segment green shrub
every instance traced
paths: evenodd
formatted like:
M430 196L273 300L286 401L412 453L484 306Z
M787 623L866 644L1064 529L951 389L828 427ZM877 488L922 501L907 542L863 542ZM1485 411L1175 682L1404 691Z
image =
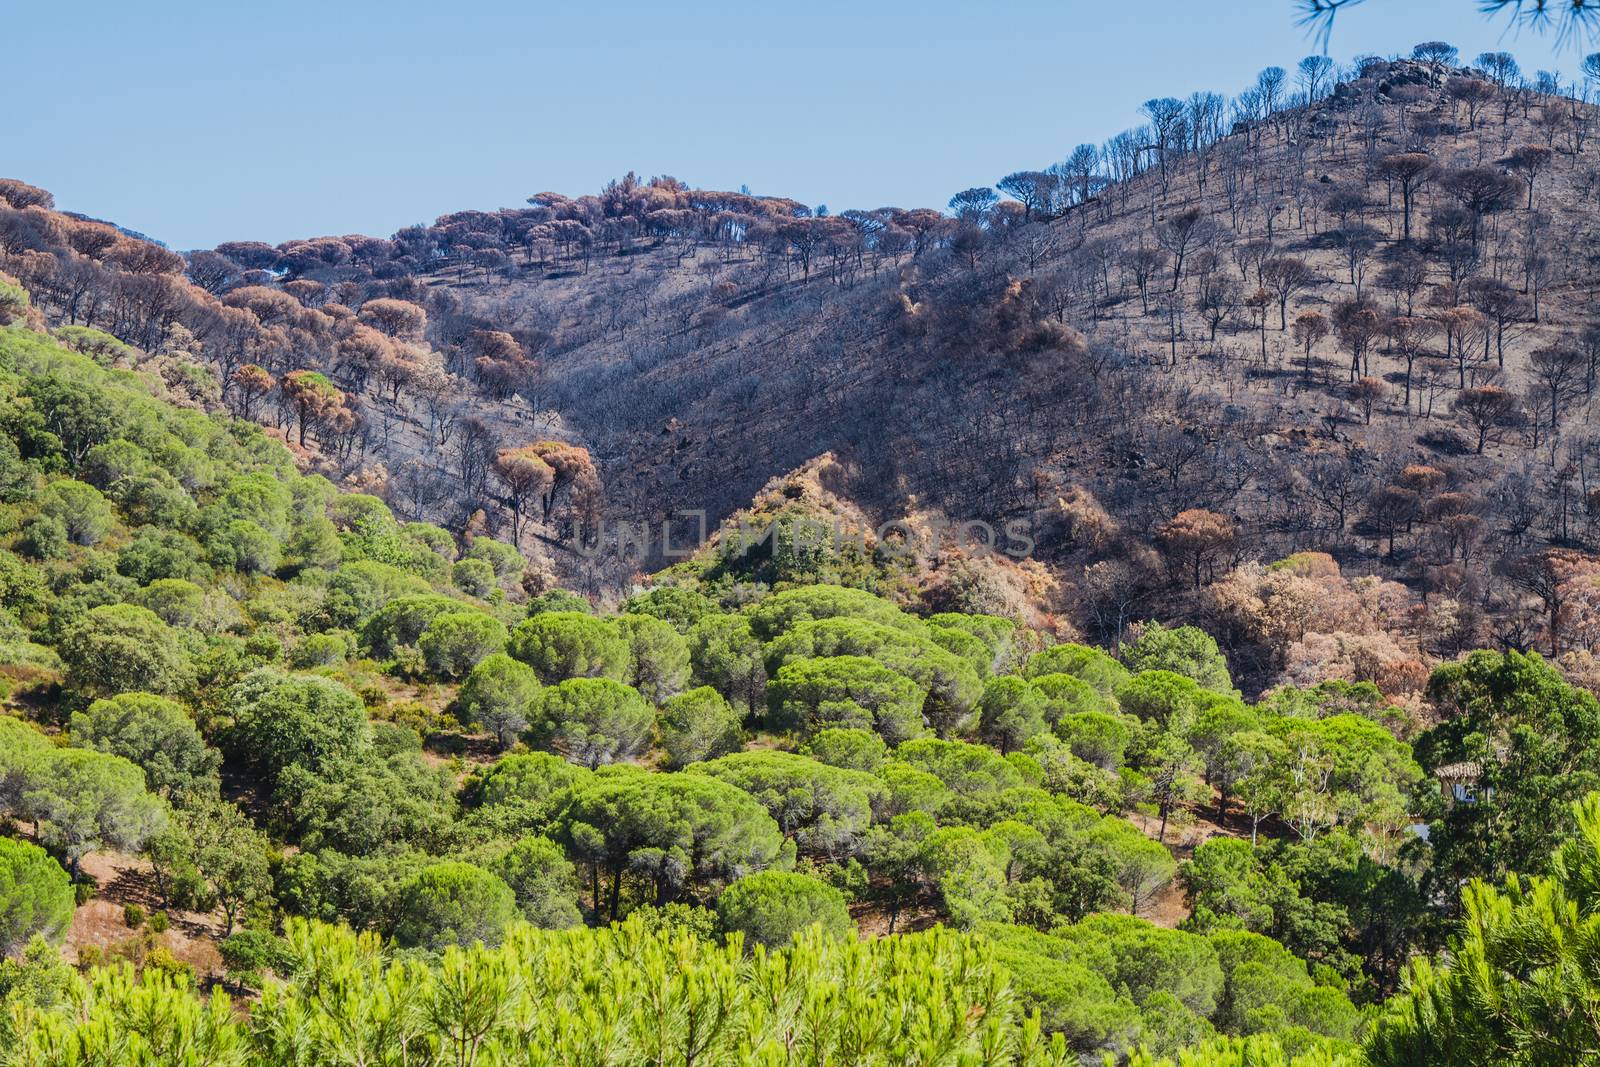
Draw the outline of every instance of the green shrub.
M479 942L492 946L497 944L517 913L517 901L511 888L500 878L486 870L463 862L445 861L425 868L399 890L393 934L402 945L441 950L451 945L464 946Z
M714 688L703 686L671 698L663 704L659 719L662 747L666 752L672 767L682 767L697 761L711 759L738 750L742 741L741 716Z
M489 562L481 559L463 559L454 564L451 571L452 582L461 590L471 596L481 598L487 597L497 588L495 571Z
M255 987L260 985L263 976L270 973L287 974L294 963L288 945L282 938L265 931L247 929L237 931L217 945L224 965L231 977L245 985Z
M613 622L575 611L563 610L534 615L518 625L511 635L507 650L512 656L531 666L545 685L554 685L569 679L605 678L620 682L626 679L630 664L629 642Z
M655 724L655 711L636 690L608 678L572 678L541 691L538 718L531 729L531 736L539 743L553 747L573 761L592 768L633 757L648 747Z
M157 946L147 953L143 961L143 966L146 970L164 974L179 980L180 986L191 984L193 977L193 968L188 964L177 959L166 946Z
M788 945L800 931L815 925L830 936L847 937L853 929L843 892L820 880L803 874L777 871L767 871L745 876L728 887L718 898L716 908L723 932L743 934L748 944L777 948Z
M115 513L110 503L92 485L69 479L50 483L39 495L40 513L62 524L71 543L79 545L94 545L105 537L115 525Z
M472 544L462 556L463 560L480 561L489 564L497 578L514 577L522 572L526 564L524 558L516 548L508 544L485 537L473 538Z
M458 678L473 668L480 660L503 649L508 637L506 627L496 619L482 612L469 610L444 613L434 617L425 631L419 636L417 644L430 671L445 678Z
M469 727L481 727L493 735L498 747L503 749L528 727L536 712L541 688L534 669L498 651L483 658L473 667L458 692L455 709L462 723Z
M8 838L0 838L0 958L17 951L38 934L56 942L64 935L71 922L76 899L67 875L60 865L42 849L32 844Z
M298 670L338 666L344 662L350 650L348 635L343 630L321 633L309 634L303 638L290 654L290 664Z
M220 755L206 744L190 716L176 702L146 693L126 693L93 703L86 711L73 713L69 726L73 745L121 756L144 770L146 787L169 798L215 791Z
M62 636L58 649L68 669L68 679L73 687L91 696L109 696L130 691L167 695L181 692L193 683L193 671L175 630L147 609L130 604L112 604L92 608Z

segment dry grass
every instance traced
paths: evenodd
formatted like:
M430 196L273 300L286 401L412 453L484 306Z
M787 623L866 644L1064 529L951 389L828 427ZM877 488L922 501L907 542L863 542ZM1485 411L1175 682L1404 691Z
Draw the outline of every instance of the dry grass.
M128 958L138 964L152 947L164 947L180 962L192 968L198 979L217 978L224 972L216 943L222 939L224 924L220 915L169 911L169 928L162 933L128 928L123 909L130 904L141 906L148 915L163 910L146 860L114 853L94 853L83 859L82 875L95 881L98 887L95 896L77 908L62 951L69 963L78 960L83 950L92 946L105 958Z

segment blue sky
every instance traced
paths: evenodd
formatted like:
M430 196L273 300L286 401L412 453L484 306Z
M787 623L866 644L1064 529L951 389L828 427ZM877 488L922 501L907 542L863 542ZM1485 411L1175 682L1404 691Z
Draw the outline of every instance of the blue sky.
M1142 100L1206 88L1233 94L1267 65L1290 66L1314 48L1288 0L1021 0L992 4L935 0L815 0L805 5L697 0L552 4L537 0L460 0L454 5L396 0L280 0L274 3L84 1L34 7L7 21L6 78L12 89L0 151L0 172L51 188L61 207L115 220L182 248L349 232L383 234L452 210L518 205L538 190L585 193L624 172L669 173L704 188L749 188L841 208L941 205L957 190L1051 161L1135 123ZM1491 48L1513 51L1526 69L1578 70L1579 50L1478 15L1476 0L1370 0L1341 14L1329 50L1336 59L1405 50L1421 39L1446 38L1470 56Z

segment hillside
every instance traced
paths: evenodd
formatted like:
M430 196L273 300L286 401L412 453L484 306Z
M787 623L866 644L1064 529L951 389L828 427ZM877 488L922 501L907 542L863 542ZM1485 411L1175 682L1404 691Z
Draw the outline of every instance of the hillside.
M1372 683L1293 684L1247 703L1212 636L1144 621L1115 653L1059 639L1043 570L964 559L1019 619L948 607L962 594L886 543L822 542L803 552L738 540L738 522L610 613L560 588L530 597L527 561L508 543L396 518L382 501L295 471L295 452L250 422L200 410L192 391L204 368L69 325L51 334L13 288L0 358L0 1064L165 1063L170 1050L241 1067L350 1061L367 1049L457 1050L459 1061L634 1062L642 1056L779 1063L796 1044L843 1062L984 1062L1028 1067L1187 1054L1197 1063L1399 1064L1454 1040L1463 1054L1493 1043L1418 1017L1416 1000L1468 1004L1477 969L1407 970L1442 944L1465 881L1537 869L1559 847L1558 877L1529 891L1569 894L1575 909L1512 897L1483 904L1501 927L1459 926L1506 960L1500 1000L1521 1005L1517 938L1583 944L1600 848L1600 800L1574 804L1600 779L1599 704L1535 656L1481 651L1432 671L1423 700L1394 704ZM840 476L826 460L768 485L741 516L755 526L860 516L827 488ZM1341 580L1329 560L1302 555L1229 580L1287 581L1263 618L1292 625L1295 583L1349 612L1377 590ZM1490 1033L1524 1027L1537 1005L1469 1018ZM1484 790L1443 803L1438 783Z
M178 260L110 230L22 205L47 195L15 187L3 260L54 320L99 326L140 347L187 346L218 370L226 403L304 435L309 462L417 518L504 534L520 522L513 493L491 463L495 451L547 439L568 444L554 488L585 490L535 514L522 541L552 581L619 596L636 570L663 565L659 523L703 510L712 528L773 478L827 453L841 479L833 488L874 524L916 515L1032 527L1035 557L1052 567L1067 621L1105 641L1124 601L1144 612L1214 622L1214 598L1193 593L1240 561L1324 551L1350 576L1374 574L1406 586L1408 641L1433 657L1485 642L1585 654L1581 628L1554 618L1538 577L1595 548L1588 412L1600 347L1588 303L1600 279L1593 256L1597 176L1593 107L1518 78L1508 55L1471 69L1423 58L1324 71L1312 101L1268 83L1229 102L1213 94L1151 103L1152 123L1046 171L1024 171L953 201L955 215L891 208L816 218L794 201L694 190L672 179L623 179L595 196L533 195L527 208L457 213L384 239L330 236L273 247L240 241ZM573 552L577 522L654 523L644 559ZM1284 653L1227 637L1229 652L1254 686L1278 677ZM293 399L273 387L299 369L325 372L339 397ZM174 294L178 265L203 289Z
M1354 1067L1587 1063L1600 1056L1594 947L1600 938L1600 495L1589 477L1600 344L1596 109L1492 53L1468 67L1437 41L1401 59L1270 69L1244 94L1150 100L1147 126L929 207L843 212L630 175L587 197L536 192L518 209L461 212L381 238L352 235L177 252L113 224L58 210L47 190L0 179L0 1067L332 1067L336 1064L927 1064Z
M615 1003L670 993L653 985L665 957L726 983L738 967L739 935L817 973L849 973L907 1011L967 1002L986 1025L959 1016L925 1040L960 1050L1000 1041L1018 1063L1064 1063L1075 1053L1176 1047L1214 1032L1246 1033L1220 998L1241 940L1221 926L1171 929L1188 915L1168 840L1188 854L1199 779L1184 771L1181 793L1142 770L1145 725L1215 704L1246 717L1219 652L1199 631L1151 629L1128 651L1137 674L1105 654L993 616L903 609L867 589L899 590L906 567L871 550L813 556L845 585L797 583L783 558L707 551L607 616L565 590L528 597L522 557L507 543L396 520L381 501L294 471L293 453L253 424L184 406L195 365L117 349L115 340L68 326L52 337L20 297L16 323L0 328L0 423L3 439L0 779L0 958L0 1050L0 1063L51 1063L60 1026L93 1057L119 1034L51 1012L64 989L79 988L91 1014L145 996L167 1005L139 1035L159 1049L168 1026L193 1025L202 1048L253 1048L251 1063L273 1062L264 1042L279 1000L267 994L251 1006L251 1037L225 1011L186 1025L194 978L254 1001L332 952L360 997L385 973L349 928L391 939L406 952L417 997L441 1004L453 946L473 949L473 968L517 969L611 956ZM1269 995L1314 1045L1346 1048L1358 1015L1345 992L1319 991L1303 958L1253 933L1247 943L1281 970ZM1087 960L1155 940L1202 967L1197 987L1175 970L1158 981L1183 991L1182 1003L1089 977ZM1273 710L1282 727L1392 760L1365 779L1399 789L1420 775L1407 747L1374 722L1347 713L1299 726ZM649 1013L597 1023L572 985L579 1030L552 1017L536 1043L680 1040ZM818 472L773 488L753 508L790 518L831 505ZM771 1041L753 989L719 986L755 1041ZM49 945L60 939L89 984L76 987ZM1398 811L1379 801L1369 815L1391 833ZM869 1048L886 1038L867 1032L828 1039ZM957 962L947 987L917 973ZM857 927L900 939L843 943ZM1007 968L1045 972L1012 989ZM797 948L790 936L817 922L825 929ZM872 1014L856 1005L839 1018L854 1027ZM1050 1012L1046 1038L1023 1011ZM1362 965L1328 945L1352 977Z

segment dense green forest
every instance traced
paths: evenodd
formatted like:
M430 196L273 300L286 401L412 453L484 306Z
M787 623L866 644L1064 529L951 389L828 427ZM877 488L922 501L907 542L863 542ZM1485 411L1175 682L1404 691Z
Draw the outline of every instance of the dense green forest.
M1197 628L1149 623L1112 651L1065 642L1009 617L933 610L905 584L894 553L857 544L799 545L780 534L797 513L777 505L756 516L780 531L761 543L718 542L606 612L562 589L529 589L512 545L396 518L382 501L297 472L289 449L256 424L206 411L207 371L76 327L46 333L19 287L0 281L0 495L0 998L0 1064L1033 1064L1112 1061L1223 1064L1582 1063L1595 1057L1600 804L1600 706L1534 655L1476 651L1433 672L1425 710L1394 708L1371 683L1331 682L1244 699L1215 641ZM131 876L155 901L125 904L116 937L81 920Z

